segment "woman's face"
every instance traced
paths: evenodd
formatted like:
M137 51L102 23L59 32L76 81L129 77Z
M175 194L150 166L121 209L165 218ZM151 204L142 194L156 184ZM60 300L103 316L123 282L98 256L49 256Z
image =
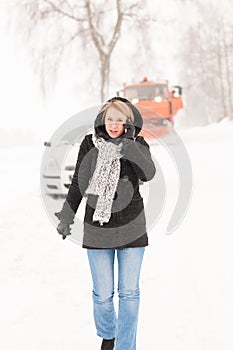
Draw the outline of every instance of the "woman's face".
M125 123L127 119L126 115L119 111L113 107L109 107L106 113L104 123L105 121L105 128L108 134L111 138L117 138L122 135L123 131L124 133L124 128L123 124Z

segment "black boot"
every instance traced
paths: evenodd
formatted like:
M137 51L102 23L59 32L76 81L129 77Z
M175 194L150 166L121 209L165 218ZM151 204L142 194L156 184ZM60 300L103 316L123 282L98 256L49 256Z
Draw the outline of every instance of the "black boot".
M101 347L101 350L113 350L114 346L114 344L115 338L109 340L103 339Z

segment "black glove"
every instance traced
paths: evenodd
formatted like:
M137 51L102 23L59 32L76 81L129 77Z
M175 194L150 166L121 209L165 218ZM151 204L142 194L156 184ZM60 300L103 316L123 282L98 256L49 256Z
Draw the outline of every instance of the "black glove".
M123 133L122 138L134 140L135 132L135 128L133 122L128 118L126 121L125 125L124 123L123 125L126 130L124 134Z
M59 212L54 213L54 214L58 219L60 222L69 224L73 224L74 222L75 213L74 212L71 207L67 201L65 201L63 205L63 207L61 211Z
M71 235L71 231L70 224L64 223L65 222L60 222L57 227L57 229L58 233L62 235L62 239L64 239L69 235Z

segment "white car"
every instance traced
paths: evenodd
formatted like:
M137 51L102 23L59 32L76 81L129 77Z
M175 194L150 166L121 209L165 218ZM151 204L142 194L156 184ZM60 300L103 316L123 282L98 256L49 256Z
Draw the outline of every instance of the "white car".
M80 145L80 142L69 144L69 142L62 142L53 146L50 142L45 142L44 145L49 148L50 154L48 155L42 171L43 192L48 195L54 198L65 197L67 194L69 187L71 183L74 172L78 154Z

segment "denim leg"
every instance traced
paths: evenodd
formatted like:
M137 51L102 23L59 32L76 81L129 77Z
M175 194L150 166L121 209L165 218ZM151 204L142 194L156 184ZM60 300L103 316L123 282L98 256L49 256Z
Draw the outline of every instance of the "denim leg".
M116 314L114 308L113 300L114 292L114 263L115 251L106 249L102 250L94 249L87 249L88 258L92 276L93 284L93 290L92 294L93 298L93 308L95 324L98 336L105 339L110 339L115 338L116 334Z
M115 346L114 350L136 350L136 338L138 319L140 296L139 282L141 266L145 248L143 247L136 248L128 248L117 251L118 259L118 283L119 305L118 315L117 334Z

